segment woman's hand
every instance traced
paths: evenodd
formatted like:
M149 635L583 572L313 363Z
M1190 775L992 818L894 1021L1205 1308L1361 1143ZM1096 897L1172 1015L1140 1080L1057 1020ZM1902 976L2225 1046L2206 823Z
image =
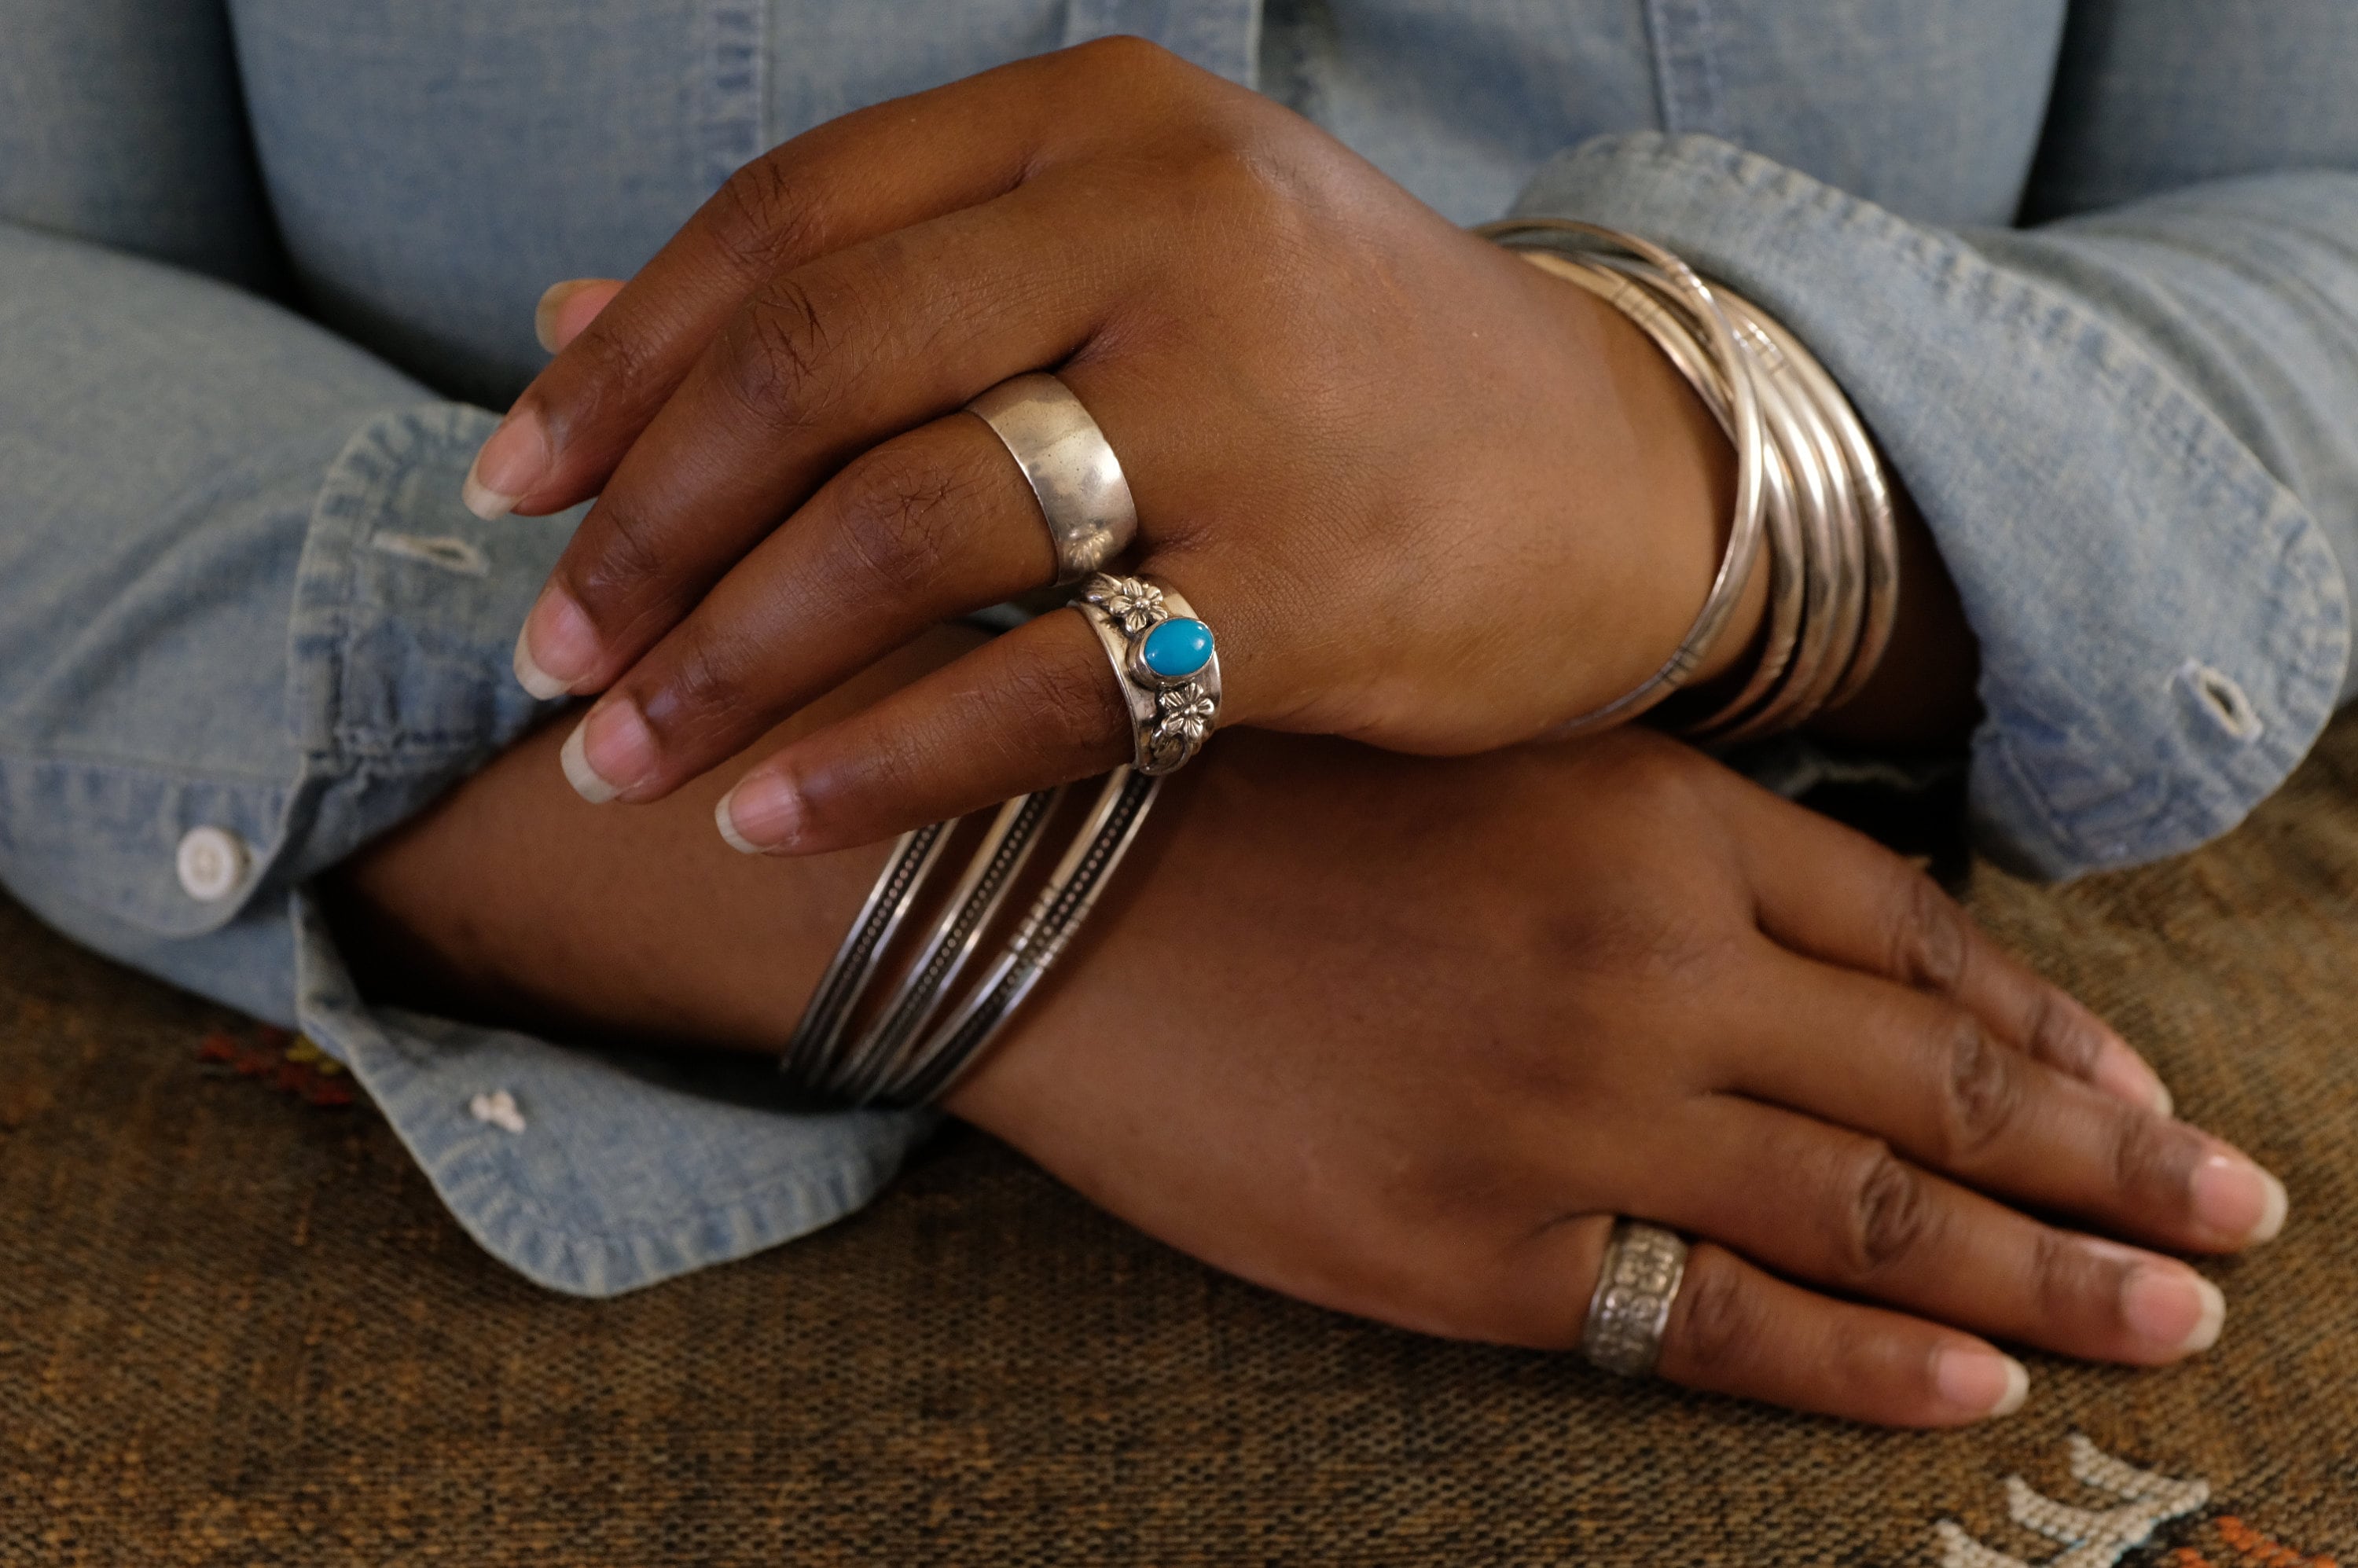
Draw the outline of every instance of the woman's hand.
M1951 1425L2013 1408L2022 1376L1980 1336L2094 1360L2164 1364L2212 1344L2224 1311L2218 1292L2180 1261L2031 1218L2038 1210L2173 1250L2228 1251L2271 1236L2285 1217L2283 1188L2232 1148L2175 1119L2150 1069L2092 1014L1999 952L1934 885L1882 849L1651 734L1627 731L1594 743L1441 762L1238 734L1183 781L1042 1006L962 1087L951 1108L1011 1140L1095 1201L1206 1260L1292 1295L1433 1334L1562 1349L1577 1344L1612 1215L1672 1227L1695 1241L1659 1363L1673 1381L1869 1422Z
M1347 735L1412 752L1467 752L1530 737L1637 686L1679 643L1717 566L1733 460L1708 416L1655 349L1606 306L1449 224L1303 119L1138 40L1114 39L1022 63L822 125L741 171L627 287L592 283L551 291L543 324L563 349L485 446L469 486L471 504L542 513L600 495L526 624L517 668L537 692L602 693L569 760L585 795L658 799L928 625L1044 585L1054 574L1047 534L1025 480L992 432L960 406L1005 377L1052 365L1093 413L1123 461L1140 510L1140 566L1183 589L1220 636L1228 722ZM1078 616L1051 615L760 763L731 807L741 836L798 853L866 841L1125 761L1130 732L1103 652Z

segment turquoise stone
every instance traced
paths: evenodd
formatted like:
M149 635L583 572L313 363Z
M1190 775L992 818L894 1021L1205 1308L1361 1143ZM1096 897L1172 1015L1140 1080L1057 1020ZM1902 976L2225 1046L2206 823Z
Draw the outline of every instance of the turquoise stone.
M1211 629L1200 621L1176 616L1160 622L1147 633L1140 654L1144 665L1156 675L1169 680L1194 676L1209 663L1214 649Z

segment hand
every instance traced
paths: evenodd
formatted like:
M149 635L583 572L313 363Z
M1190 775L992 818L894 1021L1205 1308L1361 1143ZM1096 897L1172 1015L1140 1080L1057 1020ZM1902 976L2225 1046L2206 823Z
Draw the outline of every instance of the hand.
M1438 762L1241 734L1182 778L1040 1009L962 1085L951 1108L1011 1140L1096 1202L1215 1265L1305 1300L1433 1334L1559 1349L1576 1346L1612 1215L1673 1227L1695 1243L1659 1363L1672 1381L1873 1422L1950 1426L2008 1409L2023 1385L1984 1336L2075 1357L2148 1366L2207 1347L2224 1311L2218 1292L2180 1261L2034 1219L2026 1209L2068 1216L2155 1247L2221 1252L2267 1238L2284 1220L2283 1188L2232 1148L2169 1116L2158 1080L2099 1020L1997 950L1932 884L1880 848L1650 733L1628 730L1594 743Z
M1220 637L1228 722L1347 735L1408 752L1466 752L1530 737L1634 687L1677 645L1717 568L1733 460L1710 418L1655 349L1607 306L1455 228L1301 118L1137 40L1117 39L1023 62L820 126L742 170L628 287L593 283L552 293L545 318L563 349L484 447L469 489L478 510L549 511L600 494L526 624L518 671L541 694L602 692L568 760L585 795L662 797L927 625L1044 585L1054 574L1046 532L1018 468L964 402L1011 374L1052 365L1091 410L1124 462L1141 512L1140 564L1185 591ZM1103 653L1077 615L1053 614L757 765L730 808L744 839L800 853L866 841L1125 761L1129 733Z

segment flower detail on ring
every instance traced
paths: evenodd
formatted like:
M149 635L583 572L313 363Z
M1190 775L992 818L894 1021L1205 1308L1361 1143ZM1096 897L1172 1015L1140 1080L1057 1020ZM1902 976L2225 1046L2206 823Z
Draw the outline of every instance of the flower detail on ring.
M1168 616L1161 589L1135 578L1098 577L1083 597L1102 611L1126 635L1134 638Z
M1200 685L1193 681L1156 693L1158 734L1182 741L1191 748L1202 742L1216 714L1215 705Z

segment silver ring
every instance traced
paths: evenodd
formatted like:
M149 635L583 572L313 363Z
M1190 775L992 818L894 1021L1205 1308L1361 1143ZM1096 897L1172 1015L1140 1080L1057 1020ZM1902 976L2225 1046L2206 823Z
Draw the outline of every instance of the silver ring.
M1609 1373L1632 1377L1650 1375L1658 1360L1671 1309L1682 1283L1688 1252L1687 1244L1670 1230L1623 1217L1616 1221L1585 1324L1579 1349L1587 1360Z
M1072 602L1097 633L1113 667L1133 728L1133 772L1154 777L1176 771L1193 758L1217 724L1222 691L1218 657L1211 629L1195 616L1186 598L1169 587L1143 579L1097 574Z
M1139 527L1134 501L1120 464L1096 421L1077 397L1055 375L1031 372L1002 382L978 396L966 406L993 430L1022 469L1043 513L1055 553L1058 584L1075 583L1103 568L1130 545Z

